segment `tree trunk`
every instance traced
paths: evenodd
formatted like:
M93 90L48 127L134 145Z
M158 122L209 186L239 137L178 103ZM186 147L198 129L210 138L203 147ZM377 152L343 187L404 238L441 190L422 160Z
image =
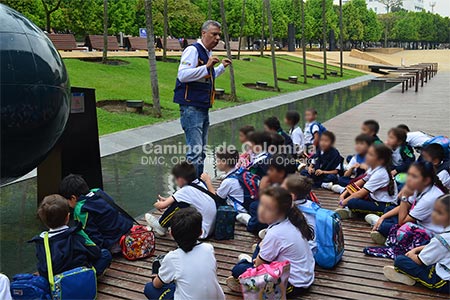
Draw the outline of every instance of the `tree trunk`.
M152 14L152 0L145 0L145 12L146 22L147 40L148 56L150 72L151 90L152 91L153 107L154 112L157 117L161 117L161 111L159 89L156 63L156 61L154 34Z
M272 21L272 17L270 4L270 0L263 0L266 4L268 23L269 30L271 49L271 54L273 70L274 83L274 87L276 91L279 91L277 75L276 59L275 54L275 46L273 34Z
M41 0L46 18L46 30L50 35L51 31L51 14L57 10L59 9L60 5L62 0L59 0L53 8L48 6L47 2L45 0Z
M245 10L246 0L243 0L242 8L240 30L239 41L238 50L238 54L237 59L240 60L241 47L243 34L243 30L245 23Z
M46 12L46 30L50 35L51 31L51 14L50 12Z
M326 0L322 0L322 29L323 39L322 43L323 49L323 68L324 78L326 81L327 77L327 59L326 55L327 53L326 49L327 31L326 12Z
M168 25L168 0L164 0L163 17L164 18L163 23L163 61L166 62L167 60L167 52L166 47L167 49L167 43Z
M342 4L342 0L339 0L339 20L340 34L339 38L340 48L340 76L343 77L343 19Z
M212 0L208 0L208 20L211 20L212 18Z
M232 60L231 51L228 30L224 5L224 0L220 0L220 10L222 21L223 34L225 42L226 50L228 59ZM230 87L231 91L230 96L230 101L237 101L236 89L233 64L229 65L230 83Z
M260 51L260 56L263 57L264 55L265 42L264 41L264 34L265 16L265 0L262 0L262 8L261 29L261 34Z
M102 62L104 65L107 61L108 40L108 0L103 0L103 45Z
M301 35L302 35L301 39L301 43L303 60L303 80L306 85L307 82L307 69L306 52L305 33L305 17L304 4L303 0L300 0L301 16Z

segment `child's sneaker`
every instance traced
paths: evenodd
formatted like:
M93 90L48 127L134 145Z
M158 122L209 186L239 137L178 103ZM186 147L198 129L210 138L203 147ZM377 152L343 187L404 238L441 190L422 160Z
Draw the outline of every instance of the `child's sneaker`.
M234 292L241 292L241 286L239 280L233 277L234 276L229 276L226 280L226 284L229 289Z
M238 257L238 262L239 262L243 260L244 260L250 263L252 262L252 258L251 256L247 254L241 253Z
M372 226L373 226L377 223L380 218L378 215L372 214L367 214L365 217L365 221Z
M346 208L338 208L334 211L340 215L341 219L348 219L352 217L352 213L348 207L344 207Z
M415 284L416 282L415 280L406 275L400 273L396 271L394 266L385 266L383 269L384 276L390 281L399 283L411 286Z
M322 182L321 187L328 190L332 190L331 189L333 185L333 183L331 182L327 182L329 183L323 183Z
M255 252L258 245L258 243L254 243L254 245L253 243L251 249L252 251L253 254Z
M386 237L383 236L380 232L376 231L371 231L370 234L371 239L372 239L376 244L383 245L386 243Z
M159 219L156 218L156 217L149 213L146 213L145 215L145 219L148 224L153 230L154 232L157 236L162 237L166 235L167 231L167 229L163 228L159 223Z
M259 231L258 235L261 240L263 240L266 234L267 230L268 229L263 229Z
M248 213L239 213L238 215L237 213L236 219L237 221L246 226L247 226L249 221L251 217Z
M335 185L332 185L331 190L336 193L341 194L345 191L345 188L337 184L333 184Z

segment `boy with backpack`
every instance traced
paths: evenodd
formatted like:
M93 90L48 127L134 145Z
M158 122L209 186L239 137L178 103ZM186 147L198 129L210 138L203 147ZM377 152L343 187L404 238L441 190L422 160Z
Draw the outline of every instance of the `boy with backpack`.
M306 121L304 129L305 149L305 153L307 157L309 157L314 154L319 146L320 136L327 130L321 123L317 121L317 110L313 108L309 108L305 110L305 119Z
M154 207L159 210L165 210L163 214L159 219L151 214L145 214L145 218L149 226L153 228L156 235L163 236L167 233L168 229L171 225L171 220L175 212L190 207L194 207L199 211L203 219L202 225L203 231L200 238L205 239L212 234L216 217L217 209L215 199L212 198L205 184L197 178L197 174L194 165L188 162L182 162L172 167L172 174L179 189L171 196L165 198L159 195Z
M36 254L38 261L37 268L40 275L48 279L47 257L44 242L45 236L48 235L49 246L51 255L52 270L54 275L62 273L78 267L89 267L93 266L96 270L97 275L101 275L110 264L112 259L111 253L105 249L100 249L86 234L81 228L80 222L76 227L69 227L69 206L67 201L60 195L54 194L45 197L39 207L38 212L39 217L45 226L49 228L48 232L44 231L40 235L36 236L30 241L36 243Z
M120 213L115 207L110 204L109 196L100 189L90 190L85 180L79 175L70 174L61 181L59 189L59 193L68 200L69 206L74 209L73 217L75 221L79 221L82 225L83 229L92 241L100 247L110 250L113 253L121 252L119 244L120 238L125 234L129 232L133 225L133 220L127 216Z
M213 186L209 174L203 173L201 177L210 192L225 200L227 205L231 206L238 214L236 218L240 222L243 214L248 215L249 205L258 198L257 192L258 194L259 177L244 169L238 169L235 167L236 163L239 159L239 152L235 149L230 149L226 147L222 147L217 150L216 155L216 165L218 170L224 172L225 176L217 190Z
M375 120L365 120L361 126L361 133L373 137L373 143L374 145L381 144L383 143L381 139L379 138L377 134L378 134L380 127L379 123Z

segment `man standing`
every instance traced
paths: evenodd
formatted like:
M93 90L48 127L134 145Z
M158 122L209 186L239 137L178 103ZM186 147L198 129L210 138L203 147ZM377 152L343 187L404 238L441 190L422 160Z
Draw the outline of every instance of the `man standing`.
M181 57L174 93L174 102L180 104L180 109L181 125L185 133L186 142L188 147L187 154L187 160L195 165L198 177L203 173L205 154L209 124L209 108L211 108L214 102L215 90L215 78L224 73L226 67L232 63L229 59L223 59L221 64L216 67L215 66L220 60L216 57L212 56L212 49L220 42L221 28L221 24L212 20L208 20L202 26L202 36L200 41L186 48Z

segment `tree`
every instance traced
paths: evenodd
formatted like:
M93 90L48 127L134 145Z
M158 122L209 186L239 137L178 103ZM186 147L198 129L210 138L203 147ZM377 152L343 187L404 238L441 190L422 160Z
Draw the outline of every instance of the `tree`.
M154 112L157 117L161 117L161 111L159 89L157 71L156 60L154 34L153 26L152 5L152 0L144 0L145 2L146 29L147 33L147 40L148 56L150 72L151 90L152 91L153 107Z
M260 56L262 57L264 56L265 44L265 36L264 32L265 20L266 0L263 0L261 4L262 4L261 11L261 33L260 52Z
M163 30L163 61L167 61L167 44L168 26L168 0L164 0L163 19L164 19Z
M243 33L245 21L245 10L246 0L243 0L242 7L241 19L241 23L239 37L238 54L237 59L239 60L240 58L241 48Z
M107 60L108 40L108 0L103 0L103 44L102 63L106 64Z
M47 32L51 33L51 14L58 10L60 6L61 2L61 0L41 0L43 5L46 18L46 28ZM55 5L51 5L52 2Z
M380 3L383 4L386 8L386 13L389 13L392 8L398 8L402 7L403 3L403 1L401 0L376 0Z
M274 83L274 90L279 91L277 74L277 70L275 52L275 45L273 33L272 15L271 11L270 0L264 0L265 5L267 10L267 15L269 32L271 48L271 54L273 71Z
M323 50L323 68L324 78L326 81L327 77L327 61L326 50L327 32L327 28L326 9L326 0L322 0L322 28L323 40L322 44Z
M305 7L303 0L300 0L301 18L301 45L302 49L303 69L303 74L304 82L306 85L307 81L307 67L306 54L305 31L305 11L304 7Z
M396 21L397 17L395 14L391 13L386 13L388 14L383 14L378 16L378 19L381 23L383 28L382 28L384 39L384 47L387 48L388 46L388 39L391 38L391 31Z
M220 0L220 11L222 19L223 36L224 36L227 55L228 59L232 60L230 42L229 40L227 23L224 5L224 0ZM232 101L237 101L236 88L235 84L234 69L232 64L229 65L230 83L230 90L231 88L230 99Z

